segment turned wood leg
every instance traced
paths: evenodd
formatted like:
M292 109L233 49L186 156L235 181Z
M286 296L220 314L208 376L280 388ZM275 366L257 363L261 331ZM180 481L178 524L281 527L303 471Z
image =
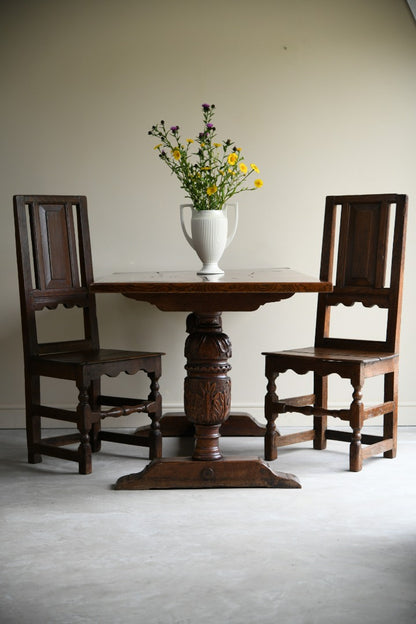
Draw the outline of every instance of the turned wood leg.
M383 454L385 458L395 458L397 453L397 436L398 410L397 406L398 400L398 372L397 367L394 372L386 374L384 378L384 401L394 401L394 408L392 412L384 415L383 439L393 439L393 445L392 449L387 451Z
M26 380L26 432L28 455L28 463L34 464L42 462L42 458L40 453L36 451L36 445L40 443L41 439L41 419L38 413L36 413L36 406L40 405L40 380L39 376L34 376L27 373Z
M101 429L101 420L97 420L99 421L93 423L91 429L89 433L91 449L93 453L97 452L101 450L101 441L99 436ZM91 382L89 390L89 403L93 411L100 411L100 407L98 406L97 399L101 392L101 384L99 379Z
M227 374L231 368L228 359L231 355L231 344L227 335L222 332L221 313L195 313L189 315L187 319L187 331L189 335L185 343L185 351L187 375L184 386L184 404L186 416L195 426L195 444L193 459L206 461L222 459L222 455L219 446L219 430L221 425L229 416L231 400L231 381Z
M328 398L328 376L320 376L314 373L314 388L315 402L313 406L327 408ZM314 430L315 434L313 444L314 449L321 450L326 449L327 443L326 437L327 421L327 416L322 416L318 417L314 417Z
M90 474L92 471L91 446L90 442L91 420L91 407L89 401L89 388L77 385L79 391L77 411L78 417L77 427L80 433L80 444L78 448L79 462L79 474Z
M265 444L264 453L265 459L270 461L276 459L278 454L277 447L277 443L276 439L279 435L275 425L275 421L278 415L276 408L275 402L278 398L276 394L276 380L279 374L273 370L269 363L269 361L266 357L266 376L268 380L267 389L267 393L265 396L264 406L267 423L265 435Z
M161 375L161 370L147 374L151 381L149 399L155 402L155 412L149 412L149 416L151 420L151 426L149 436L149 459L162 458L162 435L160 427L160 421L162 414L162 402L159 390L159 384L158 382Z
M362 413L363 409L362 398L362 382L358 383L353 383L354 390L353 395L353 400L351 404L351 415L350 424L353 431L352 436L352 440L350 446L350 471L357 472L361 471L363 459L362 458L361 431L363 422Z

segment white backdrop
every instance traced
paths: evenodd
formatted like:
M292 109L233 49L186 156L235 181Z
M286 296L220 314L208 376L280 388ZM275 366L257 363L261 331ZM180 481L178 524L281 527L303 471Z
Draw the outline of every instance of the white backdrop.
M11 196L17 193L71 193L88 195L95 276L117 271L173 268L198 270L199 262L180 230L179 205L185 198L175 179L158 159L148 129L163 118L170 125L179 125L185 136L194 136L201 126L200 103L216 103L215 123L220 138L232 138L242 147L247 161L257 163L265 186L261 190L239 196L240 221L236 237L222 259L223 268L289 266L308 273L318 274L324 202L326 194L395 192L408 194L410 211L402 331L400 394L401 423L416 424L416 398L413 363L415 291L413 287L415 259L416 25L405 0L210 0L3 0L0 10L1 116L1 237L2 295L0 334L2 358L0 426L23 425L24 386ZM312 344L316 296L307 294L263 307L254 313L224 313L224 328L233 342L232 375L234 408L251 410L261 416L265 384L261 350ZM185 313L162 313L148 304L131 301L115 295L99 295L98 302L102 346L158 349L166 352L161 386L166 409L176 409L182 404L183 352ZM49 401L66 406L73 397L72 387L51 380L43 385ZM335 379L331 401L350 400L350 390ZM115 384L136 395L134 378L117 379ZM69 330L73 325L73 312L61 312ZM48 312L44 331L56 331ZM296 380L288 377L285 388L291 394ZM377 400L376 389L369 388L371 400Z

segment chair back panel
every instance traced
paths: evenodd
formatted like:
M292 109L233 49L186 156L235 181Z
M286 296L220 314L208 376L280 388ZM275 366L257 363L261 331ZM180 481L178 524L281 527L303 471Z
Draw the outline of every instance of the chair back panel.
M340 287L357 287L362 286L370 288L383 288L385 284L386 266L387 256L383 251L387 249L388 237L389 206L383 202L367 203L350 202L352 203L344 203L341 217L338 255L336 285Z
M93 279L92 264L86 198L82 196L28 196L20 195L14 197L14 207L18 269L25 356L56 352L65 352L83 349L98 348L98 334L94 295L89 292L89 285ZM67 307L77 306L84 309L84 335L80 340L38 344L35 312L46 308L53 309L61 304Z
M403 195L383 194L384 195L327 196L326 203L321 265L321 279L335 282L333 293L323 293L318 296L318 308L315 341L315 346L333 348L355 348L396 352L398 348L400 329L400 318L403 276L405 235L407 214L407 197ZM385 340L371 341L330 337L330 307L340 304L351 306L359 302L366 307L376 306L388 309ZM389 231L394 215L393 236L389 236ZM335 253L338 242L336 269L334 271ZM392 248L389 255L389 243L392 239ZM337 224L339 220L339 234L337 239Z
M72 216L72 205L66 202L59 204L35 204L31 214L34 239L36 285L39 290L80 288L75 235Z

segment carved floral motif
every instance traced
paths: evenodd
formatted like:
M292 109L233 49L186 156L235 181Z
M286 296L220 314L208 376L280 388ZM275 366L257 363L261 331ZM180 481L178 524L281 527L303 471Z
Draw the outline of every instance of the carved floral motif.
M220 424L226 420L229 414L231 402L231 380L228 378L209 381L202 380L197 378L193 379L189 377L185 379L185 409L188 419L192 422L199 424Z

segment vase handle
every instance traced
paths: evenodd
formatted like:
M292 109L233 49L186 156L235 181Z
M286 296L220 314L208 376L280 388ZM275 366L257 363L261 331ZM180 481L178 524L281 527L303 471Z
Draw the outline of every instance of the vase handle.
M186 208L190 208L192 213L193 205L194 204L181 204L180 207L180 217L182 230L186 239L193 249L194 247L193 241L191 237L187 232L184 220L184 209Z
M225 207L227 210L227 217L228 215L228 207L230 207L234 208L234 223L233 228L228 235L225 248L227 248L232 241L235 235L237 229L238 221L238 203L236 202L234 203L227 203Z

